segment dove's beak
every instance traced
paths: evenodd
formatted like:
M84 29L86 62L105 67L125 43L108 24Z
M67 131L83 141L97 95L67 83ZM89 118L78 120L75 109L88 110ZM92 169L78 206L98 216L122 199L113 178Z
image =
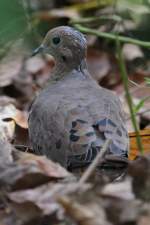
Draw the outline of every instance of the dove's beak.
M44 48L44 47L45 46L41 45L33 51L31 56L35 56L37 54L41 52L43 52Z

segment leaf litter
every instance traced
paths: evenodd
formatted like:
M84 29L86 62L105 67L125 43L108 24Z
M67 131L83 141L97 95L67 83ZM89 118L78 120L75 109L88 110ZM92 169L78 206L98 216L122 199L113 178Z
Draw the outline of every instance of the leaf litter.
M130 133L130 146L131 151L127 167L122 171L121 175L113 176L118 171L103 171L99 172L96 168L89 178L80 185L80 180L88 168L70 172L43 156L35 156L29 146L28 137L24 138L24 132L27 132L27 113L33 99L47 82L49 78L53 64L52 58L40 56L34 58L30 58L28 53L17 42L17 48L16 45L9 50L9 54L0 62L0 88L1 92L0 101L0 204L0 224L5 225L10 225L14 224L19 225L45 224L66 225L149 225L150 215L150 158L149 154L150 150L150 133L149 129L140 132L144 146L146 155L141 155L137 150L135 139L135 133ZM96 48L97 38L94 38L88 53L88 63L90 66L90 70L94 77L102 86L110 88L118 92L122 97L122 101L125 101L120 77L115 57L106 51L99 53ZM140 86L130 85L130 92L133 92L133 99L136 106L141 99L149 94L149 87L143 85L145 78L149 78L149 73L138 68L135 72L131 70L130 79ZM127 65L131 64L135 59L144 57L142 50L134 46L125 44L124 49ZM58 14L55 10L51 14L42 12L35 15L42 20L54 20L53 13L58 18L75 16L79 16L79 12L58 10ZM149 109L149 101L145 101L143 106L137 113L139 120L139 125L143 117L150 123L149 112L143 113ZM130 124L129 112L126 109L126 114ZM129 54L131 47L133 55Z

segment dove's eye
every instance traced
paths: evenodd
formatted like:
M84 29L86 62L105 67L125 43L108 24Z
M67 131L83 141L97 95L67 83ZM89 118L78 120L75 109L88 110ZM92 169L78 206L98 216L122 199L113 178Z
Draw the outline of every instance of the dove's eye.
M54 37L52 40L53 44L56 45L60 43L60 37Z

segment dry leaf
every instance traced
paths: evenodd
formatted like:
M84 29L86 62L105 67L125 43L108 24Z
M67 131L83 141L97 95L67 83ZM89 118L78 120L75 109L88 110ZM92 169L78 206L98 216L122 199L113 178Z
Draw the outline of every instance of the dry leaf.
M55 163L43 156L37 156L33 154L27 153L21 153L26 156L24 157L23 157L16 163L10 165L2 171L1 169L0 178L0 183L1 187L6 186L8 186L14 190L19 189L25 189L37 186L47 182L51 180L54 180L66 178L70 179L72 177L70 173L65 170L65 168L61 167L59 164Z
M17 214L22 218L22 216L28 218L30 214L29 210L23 211L25 210L23 210L27 203L30 202L30 209L38 208L37 209L37 213L35 216L34 214L32 215L33 217L43 215L48 215L53 213L57 211L56 210L60 209L60 207L55 198L56 198L57 194L59 196L64 190L66 185L58 183L60 184L57 184L49 183L33 189L31 189L20 191L13 192L8 194L8 196L11 201L11 203ZM22 212L21 214L20 216L20 211Z
M27 71L29 72L27 73L35 74L43 70L46 65L46 63L40 56L37 56L30 58L26 61L25 65L26 64L25 66Z
M107 196L120 198L126 200L132 200L134 199L134 195L132 191L131 179L128 178L123 181L121 182L112 183L105 185L103 189L102 190L102 195Z
M125 59L131 61L137 58L143 58L144 56L143 52L142 51L139 46L132 44L126 43L128 44L124 44L123 48L122 52L123 50L123 55Z
M139 219L137 225L149 225L150 223L150 211L149 213L146 213L146 215L139 216L141 217Z
M22 155L18 162L19 163L23 165L23 164L25 165L29 164L34 164L41 172L42 173L52 178L63 178L67 177L71 175L66 169L59 164L52 161L44 156L39 156L34 154L28 153L23 153L22 151Z
M91 49L88 50L87 60L88 64L88 68L90 72L90 73L95 80L99 82L100 82L102 78L103 78L109 73L111 69L111 65L108 55L104 53L100 53L100 52L91 48Z
M4 140L3 141L0 137L0 165L2 166L6 164L11 163L13 161L12 156L12 147L10 143L8 141Z
M0 133L1 139L6 140L12 140L14 134L15 128L15 123L13 119L13 117L14 117L16 113L16 109L14 105L10 104L9 105L1 106L0 107Z
M132 160L136 158L137 156L141 155L140 151L138 149L136 141L136 133L134 132L130 133L129 132L130 140L130 144L129 159ZM140 133L140 135L142 142L144 150L144 154L150 153L150 129L144 129L146 130L141 130Z
M9 197L11 207L15 210L16 214L23 220L23 219L28 220L32 218L48 215L54 214L54 213L59 211L59 215L61 212L61 217L63 217L63 213L64 211L58 202L58 198L63 195L69 193L75 193L75 189L74 188L76 185L76 183L53 183L51 182L33 189L31 189L20 191L12 192L8 194L8 199ZM35 212L33 213L31 215L31 212Z
M150 201L150 154L148 154L144 156L139 156L136 160L132 161L129 163L128 172L129 174L132 178L132 184L133 190L136 196L137 197L146 201Z
M66 212L66 214L70 216L77 224L82 225L110 225L112 224L107 221L104 209L99 205L93 202L90 202L90 204L84 205L76 201L71 201L73 200L68 197L64 197L66 196L59 198L59 202L64 208Z
M2 139L7 140L12 140L13 136L14 136L15 128L15 122L20 126L24 128L26 128L28 127L27 122L27 113L25 112L23 112L15 108L17 107L13 106L15 105L9 104L4 106L5 105L0 106L0 135Z

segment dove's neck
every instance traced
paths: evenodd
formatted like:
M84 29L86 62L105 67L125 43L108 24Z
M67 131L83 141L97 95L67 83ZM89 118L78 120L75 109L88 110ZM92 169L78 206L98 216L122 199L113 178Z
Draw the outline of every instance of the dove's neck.
M80 77L85 79L85 78L90 76L88 71L87 66L86 59L84 59L79 66L73 67L72 66L65 63L59 61L58 63L56 60L54 68L51 75L50 81L55 81L60 80L75 71L77 72L78 76L80 76Z

